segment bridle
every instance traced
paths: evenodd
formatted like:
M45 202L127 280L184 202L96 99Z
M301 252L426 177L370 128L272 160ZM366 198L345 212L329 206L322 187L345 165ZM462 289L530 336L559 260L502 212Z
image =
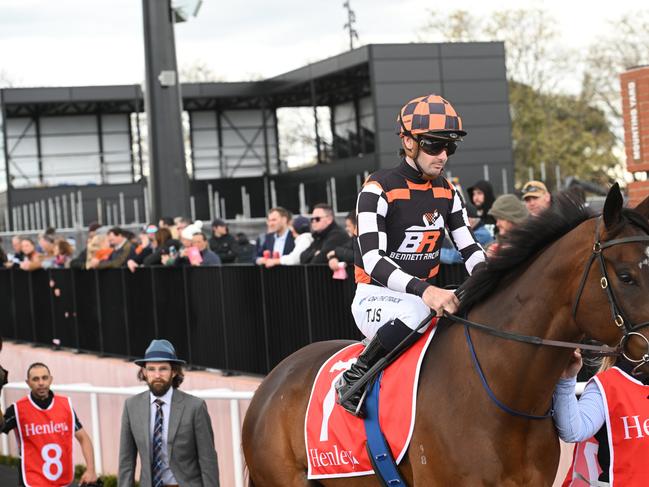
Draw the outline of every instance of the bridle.
M623 335L617 348L627 361L638 364L636 369L649 362L649 340L637 331L649 326L649 321L637 324L632 323L620 305L614 293L604 259L603 250L618 245L643 242L649 242L649 235L640 235L601 242L599 231L602 217L597 220L595 228L595 240L592 248L592 252L584 270L572 310L572 315L575 322L579 304L589 273L594 261L598 260L601 273L600 286L606 293L609 303L611 314L611 318L615 325L622 330ZM634 359L625 353L627 341L635 335L644 340L647 346L646 352L641 359Z
M649 326L649 321L634 325L624 312L619 303L610 284L610 280L603 255L605 249L618 245L643 242L649 242L649 235L640 235L601 242L599 231L602 217L598 217L595 227L595 236L592 252L586 264L572 309L572 316L575 321L580 298L583 293L590 270L595 260L599 261L601 273L600 286L606 292L610 307L612 320L618 328L622 329L623 335L617 347L613 348L606 345L594 345L563 341L545 339L537 336L529 336L495 329L487 325L471 321L465 318L444 312L444 316L452 322L456 322L464 325L466 338L474 365L485 389L491 400L501 409L510 414L528 419L545 419L552 416L552 408L545 415L535 415L515 410L507 406L496 397L489 385L477 357L473 343L469 332L469 328L477 329L500 338L531 344L574 349L579 348L601 356L622 356L631 362L637 364L633 372L649 362L649 340L637 331ZM644 340L647 346L646 352L641 359L634 359L628 356L625 351L626 344L633 336L637 336ZM457 294L463 293L461 287Z

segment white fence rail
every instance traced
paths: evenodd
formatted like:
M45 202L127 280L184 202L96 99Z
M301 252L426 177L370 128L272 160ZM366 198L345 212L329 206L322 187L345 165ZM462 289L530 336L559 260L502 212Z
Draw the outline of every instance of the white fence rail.
M190 394L205 400L228 400L230 404L230 418L232 437L232 446L235 487L244 487L244 464L241 449L241 422L239 410L239 401L252 399L254 391L235 391L228 389L203 389L186 391ZM126 387L102 387L84 383L78 384L52 385L52 389L57 392L89 394L90 398L92 433L96 470L99 475L103 473L100 425L97 395L113 395L132 396L146 390L146 386ZM5 385L0 396L0 407L2 411L6 411L5 396L4 391L9 389L18 390L29 390L26 383L13 382ZM1 442L2 455L9 455L9 443L7 435L2 435Z
M227 389L204 389L187 391L188 393L206 400L228 400L230 404L230 418L232 437L233 469L235 481L235 487L244 487L244 463L242 458L239 404L239 400L250 400L255 392L251 391L235 391ZM52 389L59 392L72 393L85 393L90 395L92 433L96 470L98 474L103 473L102 464L101 435L99 423L99 411L97 399L98 394L131 396L147 390L145 386L125 387L109 387L93 386L85 383L80 384L53 385ZM21 390L28 390L28 386L24 383L13 382L5 385L0 396L0 407L2 411L6 410L4 391L8 389ZM3 455L9 455L9 445L7 436L2 434L1 447ZM582 395L586 382L581 382L576 384L575 390L577 395Z

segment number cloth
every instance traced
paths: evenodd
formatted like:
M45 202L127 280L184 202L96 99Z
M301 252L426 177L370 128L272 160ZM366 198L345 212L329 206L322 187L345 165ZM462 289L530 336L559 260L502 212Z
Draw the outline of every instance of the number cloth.
M363 350L362 344L355 343L339 351L324 363L317 375L310 397L305 420L305 442L308 459L308 479L317 479L369 475L374 473L366 448L366 436L363 420L346 412L336 401L336 391L334 385L342 373L349 368ZM379 423L393 456L398 464L406 453L413 430L416 411L416 396L420 367L427 348L434 334L435 326L430 326L424 335L383 372L379 402Z

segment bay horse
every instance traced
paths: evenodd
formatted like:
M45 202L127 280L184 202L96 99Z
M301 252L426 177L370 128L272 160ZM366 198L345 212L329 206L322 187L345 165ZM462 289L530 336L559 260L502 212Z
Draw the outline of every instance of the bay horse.
M602 217L595 217L566 194L556 198L552 209L537 217L532 217L514 232L487 266L466 281L460 311L471 321L485 324L499 330L557 340L576 342L586 337L610 345L618 345L626 330L612 320L610 298L602 285L602 272L607 274L616 309L631 322L649 321L649 197L633 210L623 208L623 199L617 184L607 194ZM532 419L512 415L497 407L485 391L473 364L463 326L457 324L438 328L421 367L414 432L408 450L398 469L408 486L550 486L556 474L560 452L559 442L551 419ZM292 354L273 369L258 388L246 413L242 434L242 445L249 472L249 485L261 487L354 486L382 485L375 475L321 480L308 480L304 430L305 414L313 380L322 363L350 341L330 341L311 344ZM513 409L541 417L549 411L554 387L572 355L572 350L510 341L473 329L470 334L485 377L498 400ZM634 354L647 355L646 342L635 335L629 342ZM647 322L633 331L648 337ZM603 253L602 270L593 255L598 249Z

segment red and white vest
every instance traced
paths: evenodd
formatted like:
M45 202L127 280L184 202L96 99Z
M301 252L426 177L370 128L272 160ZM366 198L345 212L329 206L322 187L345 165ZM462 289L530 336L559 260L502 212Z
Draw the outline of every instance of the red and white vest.
M73 411L69 398L58 395L54 396L52 402L48 408L44 410L35 405L29 395L15 403L15 410L21 453L21 466L24 485L29 487L62 486L71 484L74 477L73 454L73 441L75 424Z
M649 387L618 368L614 367L596 375L593 379L598 385L603 397L606 416L606 423L610 454L609 482L611 486L632 487L649 486L649 470L646 465L649 454ZM585 485L576 481L575 475L576 471L591 481L598 479L592 475L601 471L597 462L597 441L593 438L577 445L572 468L563 486ZM580 464L587 468L579 468Z

